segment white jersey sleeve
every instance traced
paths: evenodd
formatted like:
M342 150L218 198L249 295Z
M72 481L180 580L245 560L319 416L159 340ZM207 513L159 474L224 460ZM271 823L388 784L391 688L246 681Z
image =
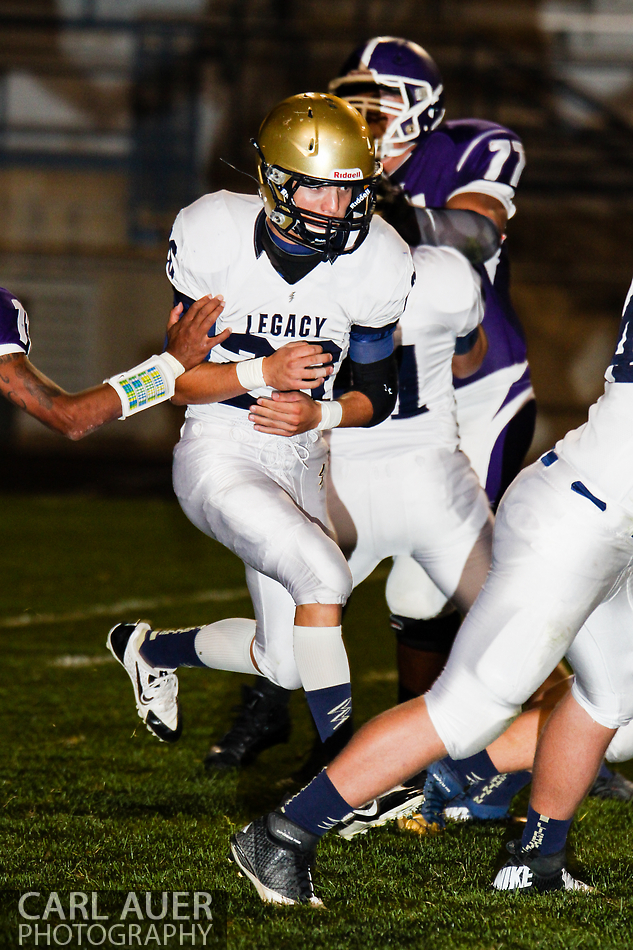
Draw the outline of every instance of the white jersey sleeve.
M181 210L174 223L170 237L167 270L168 278L177 290L195 300L207 294L220 292L221 276L233 262L238 259L244 237L240 233L227 202L227 192L221 191L216 193L205 195L189 206ZM249 206L255 200L250 196L243 196ZM231 195L233 203L241 196Z

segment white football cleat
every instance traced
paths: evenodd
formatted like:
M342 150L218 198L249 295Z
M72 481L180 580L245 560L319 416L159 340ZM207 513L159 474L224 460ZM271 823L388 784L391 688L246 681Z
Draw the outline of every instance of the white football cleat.
M178 740L182 731L182 717L178 702L178 679L173 669L161 669L150 666L141 656L139 648L147 633L152 628L146 623L119 623L110 630L106 642L107 647L117 661L124 667L132 682L138 714L148 729L162 741L173 742Z

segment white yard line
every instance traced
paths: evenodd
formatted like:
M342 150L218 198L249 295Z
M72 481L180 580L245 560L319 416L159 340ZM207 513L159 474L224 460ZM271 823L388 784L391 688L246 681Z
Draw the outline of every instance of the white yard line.
M47 614L25 613L12 617L0 619L0 628L17 628L31 625L55 624L87 620L96 617L113 616L180 604L193 604L236 601L246 599L249 595L246 587L230 589L219 589L195 592L187 596L163 596L152 598L133 598L116 602L108 605L97 604L78 610L57 614L53 613Z
M133 598L116 602L108 605L97 604L76 610L58 614L54 613L42 614L28 612L12 617L0 618L0 629L17 628L33 625L43 625L82 621L97 617L134 613L172 605L238 601L250 597L246 587L228 589L215 589L195 592L188 595L169 595L152 598ZM377 582L385 580L389 569L379 568L366 581Z
M386 670L371 670L362 675L361 679L364 683L368 684L386 682L397 682L398 678L397 670L393 669L388 669Z
M91 656L80 654L70 654L62 655L50 661L48 665L55 667L73 669L87 667L112 663L116 662L113 656L105 652L102 654Z

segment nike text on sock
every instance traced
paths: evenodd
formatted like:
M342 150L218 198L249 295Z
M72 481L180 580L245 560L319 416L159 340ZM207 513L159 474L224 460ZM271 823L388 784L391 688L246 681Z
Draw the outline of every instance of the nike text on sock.
M468 799L477 804L484 804L488 806L509 806L515 795L531 781L531 773L526 770L513 773L498 773L489 779L474 785L467 792Z

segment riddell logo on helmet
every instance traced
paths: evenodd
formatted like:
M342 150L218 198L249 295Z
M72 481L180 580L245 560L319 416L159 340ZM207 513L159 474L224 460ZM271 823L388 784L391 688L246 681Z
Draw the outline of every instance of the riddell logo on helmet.
M353 169L336 169L332 171L329 177L333 180L355 180L362 179L362 172L358 167Z

